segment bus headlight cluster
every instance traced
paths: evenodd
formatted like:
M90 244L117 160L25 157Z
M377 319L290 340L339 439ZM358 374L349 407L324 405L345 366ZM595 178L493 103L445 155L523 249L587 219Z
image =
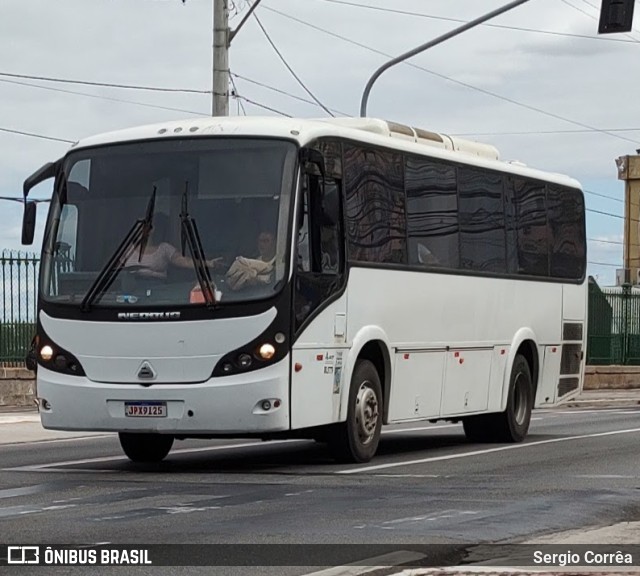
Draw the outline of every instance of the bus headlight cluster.
M79 362L73 355L66 351L58 348L54 343L45 343L38 349L37 353L38 359L42 366L50 370L75 375L84 375L84 371ZM49 338L42 338L46 341Z
M260 368L271 362L281 359L282 355L281 345L286 339L283 333L279 332L273 336L273 342L266 341L256 346L245 347L225 355L215 367L212 376L230 375Z

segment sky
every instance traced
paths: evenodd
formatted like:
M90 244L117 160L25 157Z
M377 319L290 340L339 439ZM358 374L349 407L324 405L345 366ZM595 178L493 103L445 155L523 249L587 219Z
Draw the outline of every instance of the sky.
M540 169L570 175L581 182L586 192L589 273L602 285L614 285L616 268L622 267L623 183L617 179L615 159L640 149L640 121L634 96L639 93L640 19L631 34L597 35L600 0L532 0L483 26L477 27L385 72L373 86L367 115L494 144L504 160L517 160ZM24 179L46 162L63 156L71 144L41 137L72 141L105 131L211 114L212 0L39 0L0 0L0 196L20 196ZM285 66L260 27L258 20L288 65L322 104L338 115L358 116L362 92L370 75L386 61L504 4L506 0L301 0L263 0L233 40L230 50L230 66L238 97L230 102L230 113L256 116L285 114L310 118L327 116ZM0 249L25 249L20 245L21 205L0 200ZM35 76L77 81L199 91L156 91L95 86L21 78L9 75ZM253 0L229 0L232 30L239 24ZM46 204L39 205L35 250L41 241ZM50 181L32 190L33 198L50 197Z

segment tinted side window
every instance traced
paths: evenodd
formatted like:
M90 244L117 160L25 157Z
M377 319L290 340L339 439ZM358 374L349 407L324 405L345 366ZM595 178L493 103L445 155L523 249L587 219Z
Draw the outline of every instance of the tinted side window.
M505 227L503 201L503 178L501 174L468 168L459 168L458 174L460 236L461 268L498 273L504 273L506 269L506 256Z
M405 171L405 180L407 199L407 221L409 244L409 264L440 266L457 269L459 263L456 171L455 167L422 158L407 157Z
M516 212L514 179L512 176L504 175L504 204L505 216L507 273L516 275L519 271L518 254L518 241L517 218Z
M583 278L586 253L585 244L584 201L581 193L577 190L550 184L547 189L547 203L550 239L550 272L552 277L568 279L579 279Z
M541 276L548 276L549 272L548 251L548 233L546 213L546 188L544 184L537 182L529 182L518 179L513 179L513 192L517 224L517 234L519 273L528 275Z
M361 148L346 144L344 148L344 173L346 214L347 228L346 233L350 258L356 261L378 263L406 263L406 226L402 155L392 152Z

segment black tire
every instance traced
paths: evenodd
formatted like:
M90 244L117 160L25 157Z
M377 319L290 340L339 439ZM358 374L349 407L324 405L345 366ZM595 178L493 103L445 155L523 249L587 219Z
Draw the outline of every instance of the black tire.
M509 390L506 409L503 413L482 415L465 418L463 422L464 431L468 440L476 442L499 442L512 443L521 442L526 437L530 423L534 400L534 390L531 373L528 363L522 355L517 355L514 362L510 379Z
M174 441L174 437L170 435L147 433L119 433L119 440L122 448L126 456L132 461L136 463L152 463L162 461L167 455L171 449Z
M355 366L350 385L347 418L346 422L338 424L332 431L329 440L329 446L336 460L341 462L364 463L370 461L377 451L382 423L382 389L379 375L373 363L367 360L358 360Z

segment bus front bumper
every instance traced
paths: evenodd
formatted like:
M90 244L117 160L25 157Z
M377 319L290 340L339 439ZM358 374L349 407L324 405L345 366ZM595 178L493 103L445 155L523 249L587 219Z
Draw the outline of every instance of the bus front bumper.
M39 366L37 380L38 400L42 424L47 429L72 431L155 432L177 435L256 434L285 431L290 429L289 408L289 356L276 364L247 373L215 378L196 384L159 384L145 386L135 383L127 384L94 382L85 378L56 373ZM165 416L125 415L131 404L141 407L137 412L150 412L149 406L159 407Z

